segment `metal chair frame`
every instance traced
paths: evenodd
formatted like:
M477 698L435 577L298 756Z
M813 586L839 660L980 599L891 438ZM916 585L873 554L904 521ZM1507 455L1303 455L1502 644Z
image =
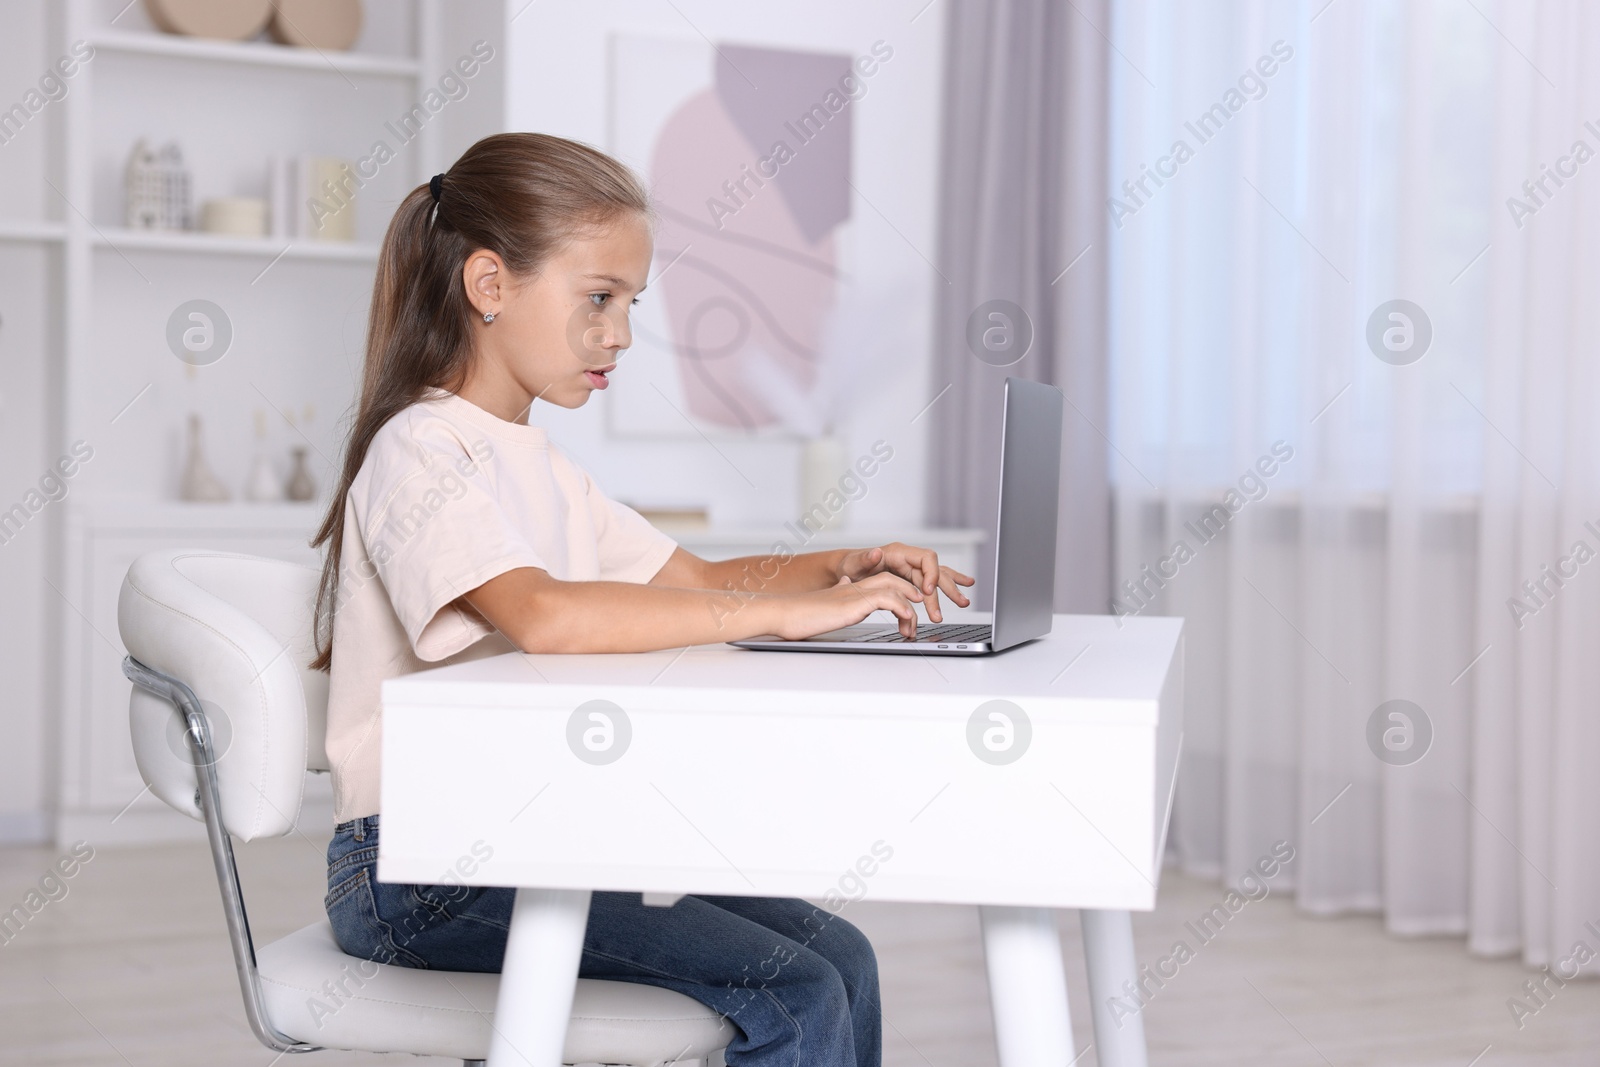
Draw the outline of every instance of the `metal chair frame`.
M255 1036L267 1047L279 1053L308 1053L324 1048L297 1041L275 1030L267 1015L253 943L230 836L223 823L210 724L194 691L183 681L146 666L130 655L123 660L122 671L132 684L167 700L185 721L185 735L197 774L196 803L203 813L209 845L224 906L225 917L248 1022ZM464 1060L463 1067L484 1067L483 1060Z

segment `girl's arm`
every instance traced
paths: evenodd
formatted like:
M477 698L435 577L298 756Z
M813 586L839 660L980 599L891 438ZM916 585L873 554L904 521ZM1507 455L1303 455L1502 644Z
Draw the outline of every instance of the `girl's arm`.
M758 593L679 588L604 581L567 582L555 579L542 569L524 567L505 572L464 595L464 599L515 646L526 653L630 653L722 642L770 634L796 640L860 622L875 610L890 610L898 619L902 634L914 636L917 617L913 605L925 597L914 585L891 573L878 573L856 582L843 577L828 588L796 593Z
M747 593L788 593L818 590L836 584L842 575L838 568L847 550L792 554L785 558L778 555L750 556L718 561L707 561L679 547L648 584L657 586L724 591L732 589Z
M957 587L974 585L974 578L939 564L936 552L896 542L882 547L835 550L791 555L786 559L780 555L754 556L709 562L679 547L649 584L656 586L729 591L742 595L794 593L826 589L847 577L856 583L884 571L901 577L920 590L926 599L928 618L935 623L942 621L939 591L964 608L971 602Z

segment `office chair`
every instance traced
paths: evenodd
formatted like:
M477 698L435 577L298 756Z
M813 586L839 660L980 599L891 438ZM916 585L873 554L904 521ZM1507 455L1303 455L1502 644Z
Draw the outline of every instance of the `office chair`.
M119 632L129 653L122 668L134 687L129 709L133 748L141 775L153 794L178 811L205 823L248 1021L259 1041L280 1054L331 1049L441 1056L481 1065L490 1045L500 975L415 969L350 957L339 948L326 918L258 949L254 948L231 841L294 833L307 771L328 771L324 742L328 678L308 666L313 656L312 609L319 573L284 561L216 551L168 550L147 553L133 563L120 590L118 613ZM579 979L562 1061L640 1067L723 1067L722 1052L735 1031L716 1012L674 991L633 983Z

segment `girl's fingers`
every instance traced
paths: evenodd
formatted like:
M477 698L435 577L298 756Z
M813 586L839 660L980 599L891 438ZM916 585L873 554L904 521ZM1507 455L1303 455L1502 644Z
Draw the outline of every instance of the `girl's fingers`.
M854 582L859 588L873 590L887 590L910 601L919 601L924 598L917 586L892 572L885 571Z
M879 609L888 610L896 616L898 629L903 636L910 637L915 635L917 623L915 609L902 591L886 583L874 590L874 595L869 598L869 605L875 610Z
M922 587L915 582L906 581L905 577L894 576L899 583L893 588L908 600L923 600Z
M936 551L897 545L893 554L883 549L867 549L856 555L867 558L878 552L883 568L871 573L871 580L878 581L893 600L883 605L899 618L901 632L908 637L915 636L916 621L915 602L924 602L930 622L942 622L943 614L940 591L959 607L969 607L972 602L959 588L975 586L975 577L939 564Z
M873 547L849 552L843 559L840 565L843 572L848 574L858 581L879 572L884 569L886 561L885 554L881 548Z
M970 606L971 600L958 590L957 584L961 576L947 567L941 570L939 586L952 601L962 607ZM969 579L968 584L972 584Z
M884 570L854 583L859 589L872 591L871 601L875 607L889 610L897 616L900 633L909 638L916 636L917 616L913 603L926 600L919 583L921 577L913 570L910 580L890 570Z
M910 602L898 597L891 597L890 610L895 613L899 620L899 631L908 638L915 636L917 625L917 618L916 613Z
M919 586L927 590L927 600L926 604L929 618L933 623L942 622L942 607L938 593L940 586L940 571L936 568L930 572L924 571Z
M906 555L893 560L888 565L888 569L916 585L926 593L932 593L939 571L936 555L929 553L925 555Z
M975 584L975 578L946 565L941 565L940 570L940 575L948 575L954 580L956 584L963 586L971 586Z

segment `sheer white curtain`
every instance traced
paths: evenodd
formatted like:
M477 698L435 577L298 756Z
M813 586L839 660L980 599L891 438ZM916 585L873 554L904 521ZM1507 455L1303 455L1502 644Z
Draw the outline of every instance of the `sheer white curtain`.
M1573 0L1314 1L1117 4L1112 27L1111 342L1115 610L1188 617L1188 728L1173 837L1183 865L1197 872L1236 877L1281 838L1296 846L1295 893L1307 911L1379 910L1397 934L1462 933L1477 953L1520 953L1531 965L1567 961L1579 939L1600 950L1600 823L1600 383L1596 360L1600 284L1600 6Z

